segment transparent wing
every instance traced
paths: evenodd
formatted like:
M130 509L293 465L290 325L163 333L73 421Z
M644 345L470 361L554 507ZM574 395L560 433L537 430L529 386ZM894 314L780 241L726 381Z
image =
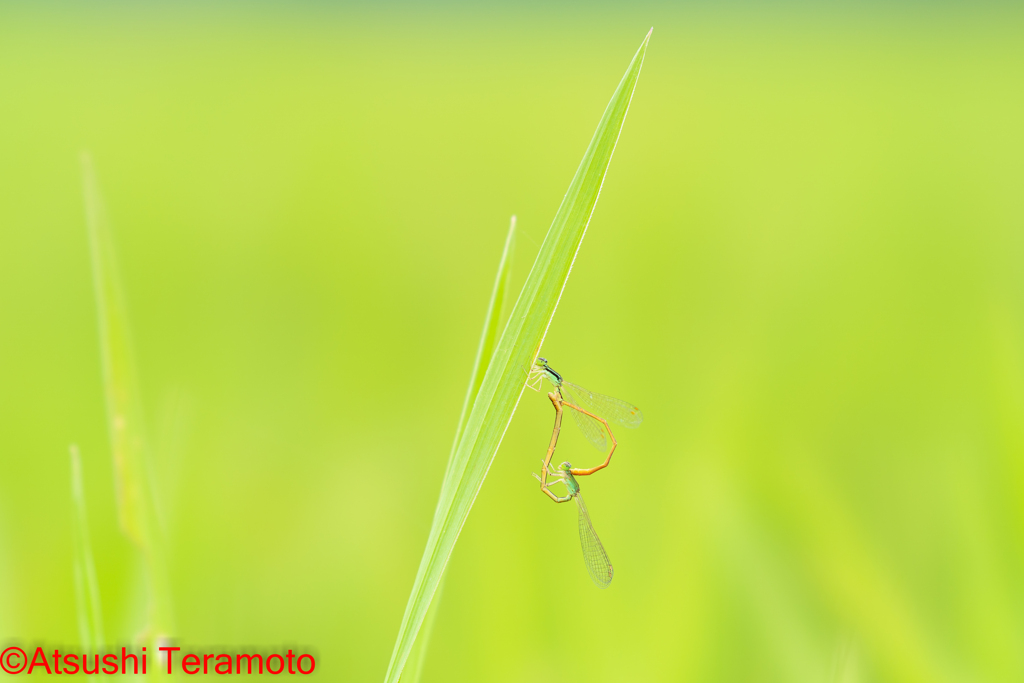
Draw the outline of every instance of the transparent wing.
M613 577L614 569L603 546L594 529L584 502L581 495L574 496L578 507L578 528L585 562L589 573L592 579L599 588L607 588Z
M574 383L563 381L563 388L567 388L575 400L575 403L601 417L629 428L636 428L643 422L643 415L639 408L627 402L605 395L590 391Z
M608 446L605 434L605 428L602 423L577 410L570 408L564 408L565 412L571 413L575 422L580 430L593 445L601 452L606 452ZM574 405L580 405L577 401L576 397L567 391L563 385L564 398Z

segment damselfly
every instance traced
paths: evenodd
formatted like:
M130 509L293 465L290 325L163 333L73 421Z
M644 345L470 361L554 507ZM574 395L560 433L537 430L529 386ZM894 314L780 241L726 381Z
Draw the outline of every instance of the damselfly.
M602 544L594 528L586 506L580 493L580 487L573 475L573 469L569 462L563 462L560 468L556 470L545 464L545 478L535 475L542 483L542 489L554 500L559 503L574 499L578 509L578 530L584 558L589 574L596 585L600 588L607 588L614 576L614 569ZM558 497L548 489L547 476L554 477L567 487L567 495Z
M606 460L599 465L588 469L573 468L571 473L576 476L592 474L608 465L617 445L608 421L615 422L629 428L636 428L643 422L643 416L639 408L622 400L594 392L566 380L548 364L547 358L538 357L532 370L528 373L527 386L539 392L545 378L555 387L548 395L556 410L556 421L545 463L545 476L552 457L560 429L563 407L569 408L577 425L590 442L599 450L607 453ZM608 439L604 438L607 431Z

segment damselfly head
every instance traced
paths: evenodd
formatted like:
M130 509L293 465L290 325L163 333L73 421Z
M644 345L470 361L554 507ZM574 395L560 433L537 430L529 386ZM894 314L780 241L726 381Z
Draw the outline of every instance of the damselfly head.
M547 365L547 359L543 357L538 357L535 362L535 365L538 366L543 367Z
M561 464L560 469L563 471L567 472L571 470L571 463L566 461Z

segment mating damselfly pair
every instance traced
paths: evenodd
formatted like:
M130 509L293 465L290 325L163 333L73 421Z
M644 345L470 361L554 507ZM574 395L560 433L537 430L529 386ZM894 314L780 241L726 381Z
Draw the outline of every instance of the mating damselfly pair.
M547 394L557 414L548 450L544 460L541 475L533 474L541 483L541 490L557 503L575 500L578 508L578 528L586 566L595 584L602 588L609 586L614 574L614 569L594 528L580 492L580 487L575 477L590 475L608 466L618 444L608 422L614 422L629 428L637 428L644 418L639 408L624 401L588 390L567 380L550 366L545 358L538 357L527 378L527 386L539 392L545 379L553 385L553 390ZM608 454L603 462L591 468L573 468L569 462L563 462L559 468L552 468L551 463L560 433L562 417L567 408L580 430L595 448ZM550 490L548 476L565 485L567 492L566 496L558 496Z

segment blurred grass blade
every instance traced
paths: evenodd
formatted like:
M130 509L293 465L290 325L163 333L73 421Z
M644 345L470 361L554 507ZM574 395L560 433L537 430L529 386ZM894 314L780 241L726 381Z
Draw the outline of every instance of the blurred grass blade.
M142 453L143 443L141 411L136 390L126 311L116 272L116 261L112 237L107 226L91 159L83 153L82 166L86 212L99 326L101 360L112 450L114 460L120 522L125 533L132 541L141 547L148 532L148 498Z
M386 675L386 683L398 681L459 534L476 497L525 387L526 369L535 359L553 316L594 209L637 82L650 36L648 32L613 95L556 214L485 372L448 468L428 540L406 608Z
M516 217L512 216L509 229L495 279L470 379L445 473L445 480L447 480L469 408L472 404L483 380L484 374L492 356L510 279L516 221ZM410 683L418 683L422 675L427 650L435 621L443 589L444 576L441 581L432 600L420 634L413 646L406 664L413 674L407 679Z
M147 583L147 627L143 639L152 642L171 633L171 610L162 543L147 456L140 399L131 350L130 333L125 304L119 284L113 239L106 220L90 156L82 153L83 186L99 327L101 361L107 408L110 439L114 464L120 521L125 533L141 551Z
M73 519L73 568L79 632L82 647L88 653L102 652L105 643L100 598L88 527L80 456L77 445L71 444L70 449L71 488Z
M859 680L857 662L857 653L849 636L840 639L833 657L832 670L829 683L855 683Z

